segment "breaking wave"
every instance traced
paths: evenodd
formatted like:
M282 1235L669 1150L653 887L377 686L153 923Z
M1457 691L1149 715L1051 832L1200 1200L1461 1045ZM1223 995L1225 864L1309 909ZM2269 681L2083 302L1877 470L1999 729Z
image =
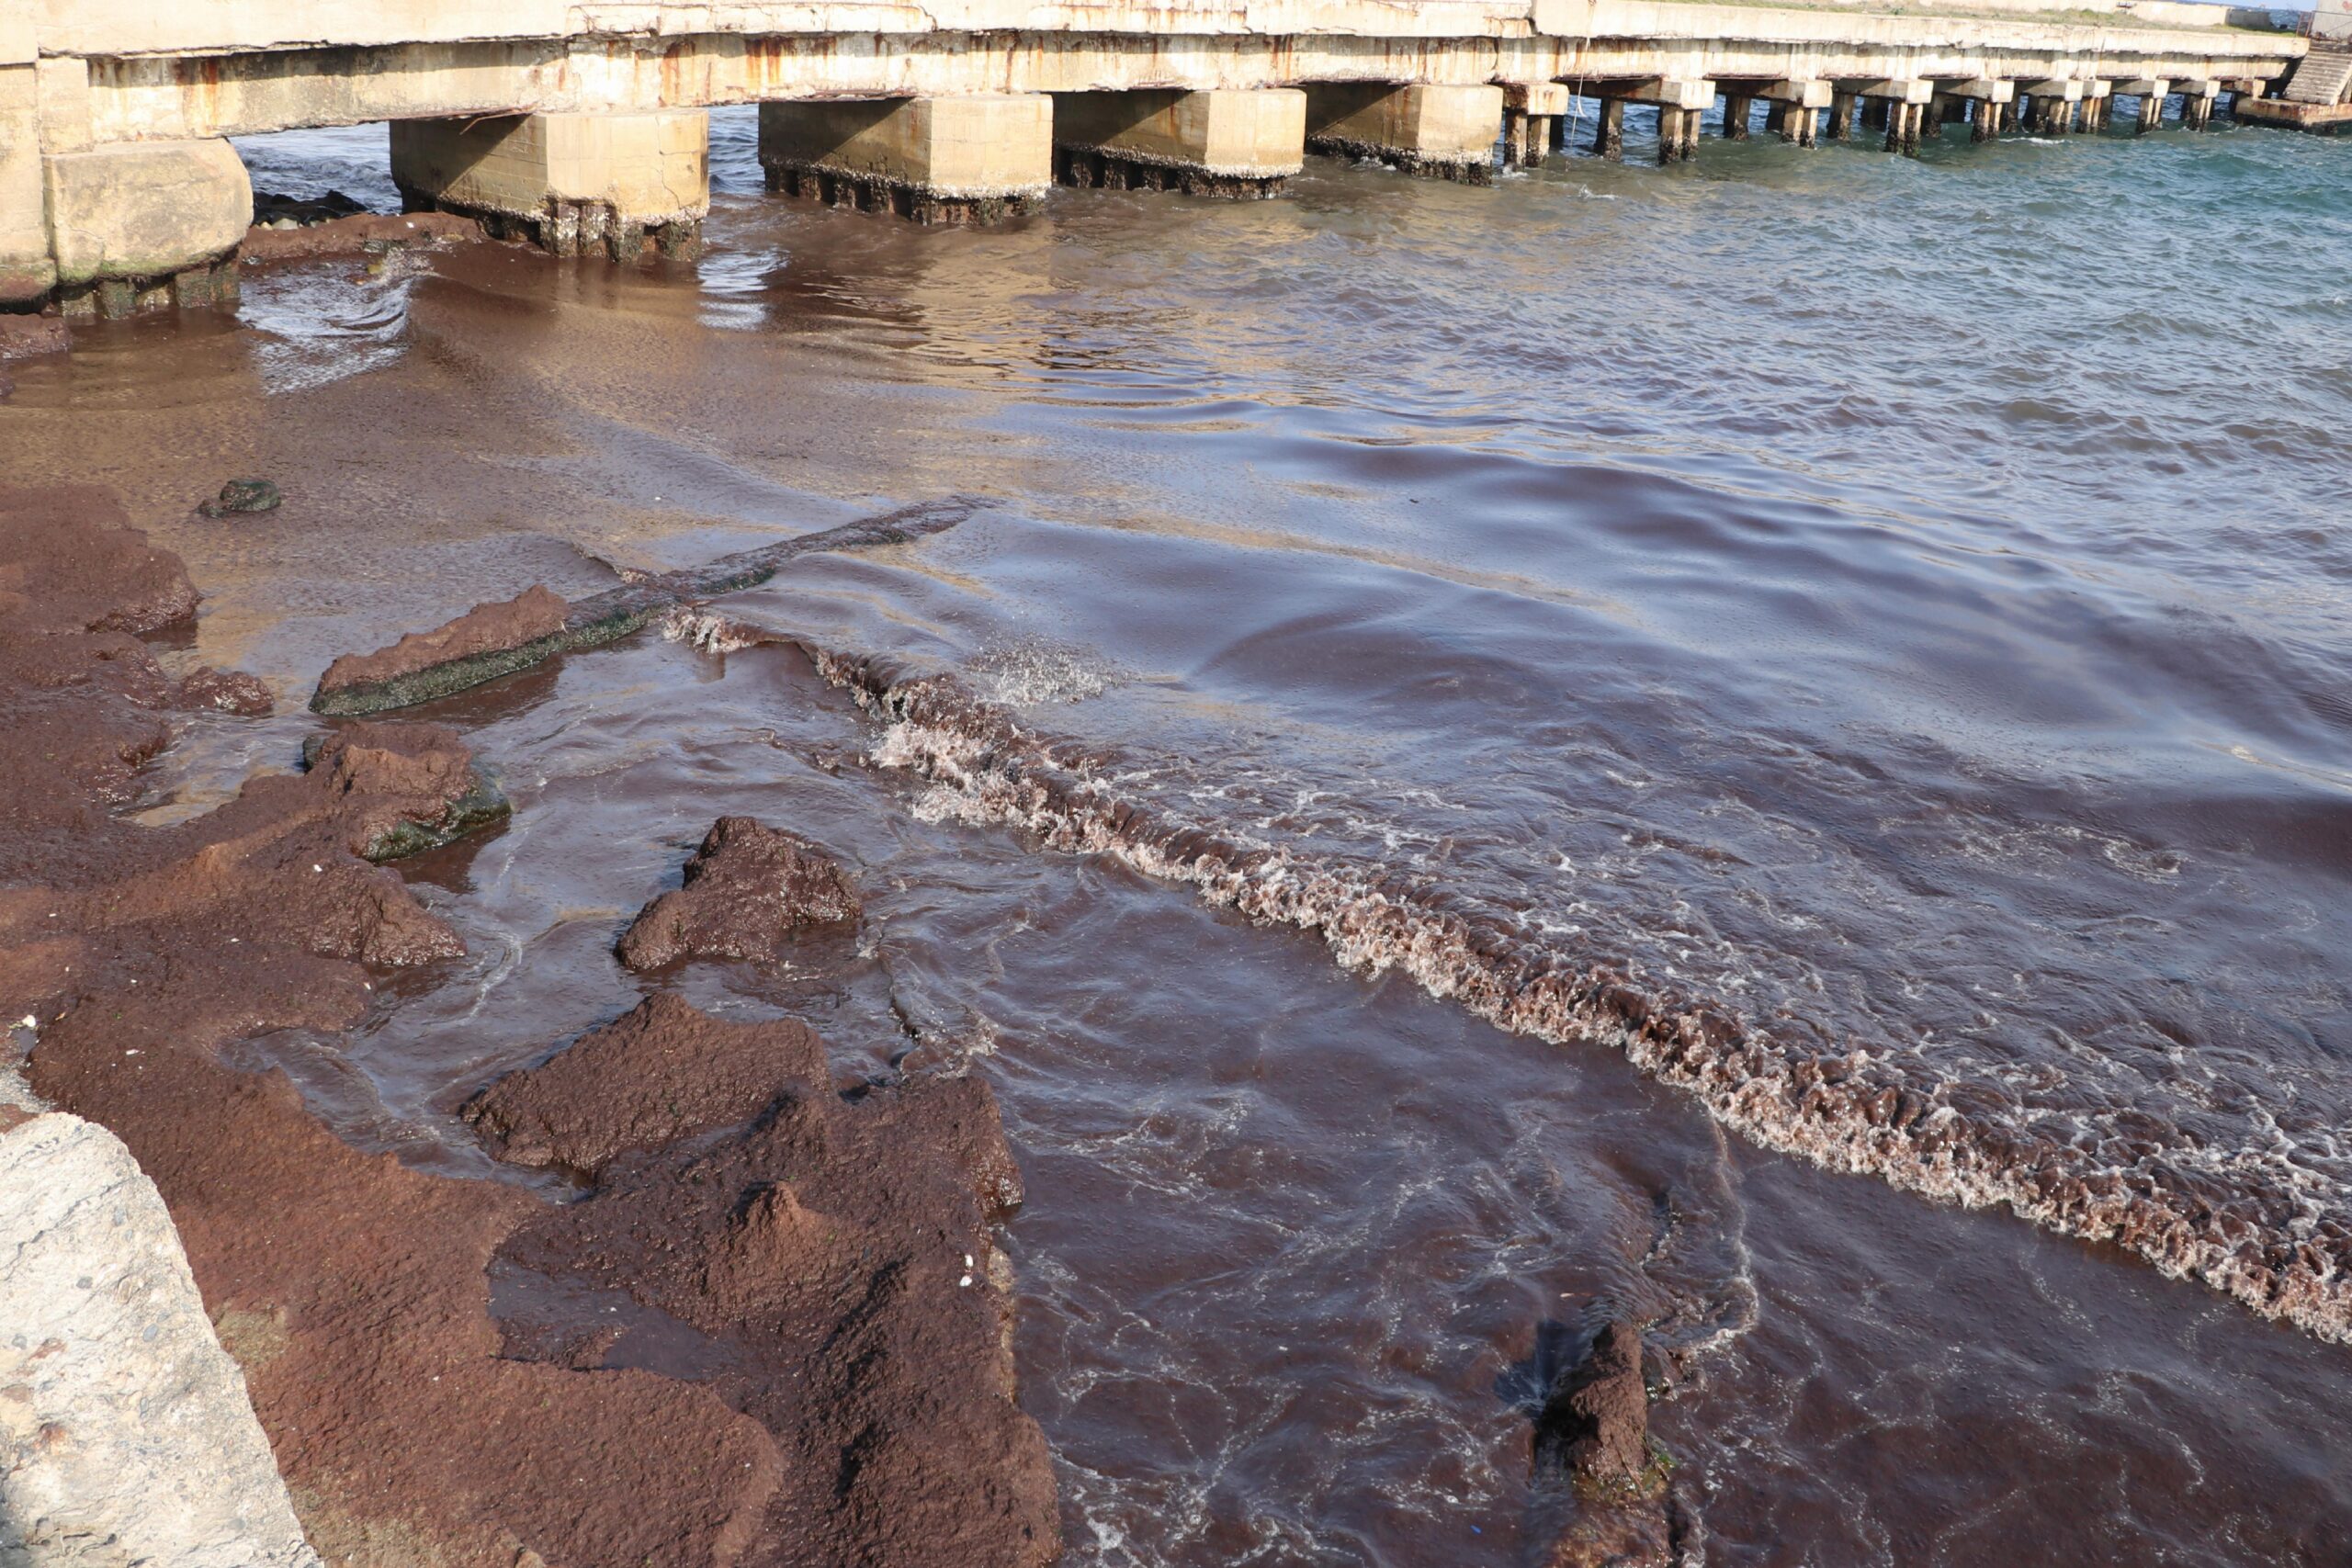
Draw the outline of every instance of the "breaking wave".
M1321 935L1341 967L1371 975L1395 970L1501 1029L1558 1043L1596 1040L1618 1045L1645 1074L1694 1094L1713 1116L1765 1146L1833 1169L1874 1175L1903 1190L1974 1208L2003 1206L2057 1233L2125 1247L2172 1278L2197 1279L2257 1312L2335 1342L2352 1342L2352 1230L2311 1191L2295 1192L2251 1160L2212 1156L2145 1116L2062 1142L2017 1125L1964 1079L1911 1072L1863 1043L1834 1055L1781 1039L1720 1003L1660 986L1622 963L1564 946L1564 936L1380 864L1250 841L1123 792L1113 759L1032 729L955 673L911 673L883 659L799 644L820 673L884 727L872 759L929 785L918 807L927 817L1023 829L1055 850L1106 855L1267 925L1289 925Z

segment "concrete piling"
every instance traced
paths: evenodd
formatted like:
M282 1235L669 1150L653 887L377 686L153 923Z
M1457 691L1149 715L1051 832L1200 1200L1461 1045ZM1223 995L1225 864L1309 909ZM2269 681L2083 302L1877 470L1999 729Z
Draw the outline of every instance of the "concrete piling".
M618 261L635 260L651 242L666 254L693 254L708 206L707 112L662 110L623 114L546 114L394 122L390 136L391 172L408 209L448 211L476 218L495 234L528 239L555 255L599 255Z
M1475 185L1490 185L1494 177L1494 152L1504 107L1503 89L1491 85L1351 84L1312 84L1306 88L1306 144L1308 150L1345 156L1374 158L1408 174Z
M227 141L122 143L49 155L40 164L51 261L48 275L60 310L71 318L119 318L175 305L234 304L237 248L252 218L252 191L243 163Z
M1243 199L1276 197L1303 167L1306 99L1301 89L1188 91L1175 90L1057 95L1053 98L1052 136L1055 175L1064 185L1105 188L1159 190Z
M1623 142L1623 128L1625 99L1611 97L1601 101L1596 121L1591 151L1597 156L1612 161L1622 161Z
M1824 134L1826 140L1834 141L1848 141L1852 135L1857 100L1856 94L1840 89L1834 92Z
M770 191L831 205L892 213L926 225L985 224L1020 214L1045 194L1053 181L1053 98L1044 94L978 94L955 96L771 103L760 107L759 155Z

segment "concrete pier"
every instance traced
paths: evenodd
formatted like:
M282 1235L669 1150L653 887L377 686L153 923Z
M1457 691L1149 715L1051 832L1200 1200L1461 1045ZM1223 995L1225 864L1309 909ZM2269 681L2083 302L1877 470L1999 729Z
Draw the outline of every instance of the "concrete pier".
M2134 97L2138 100L2135 120L2135 133L2143 134L2160 124L2163 107L2170 89L2169 82L2158 79L2143 78L2123 81L2113 85L2116 95Z
M717 105L761 105L763 160L775 189L948 222L1014 211L1051 186L1057 117L1065 178L1267 194L1291 165L1289 104L1303 104L1299 142L1475 184L1491 180L1498 136L1513 163L1534 163L1557 143L1569 96L1602 102L1594 150L1620 157L1626 102L1657 109L1663 162L1691 155L1699 116L1723 89L1735 141L1761 97L1796 144L1853 136L1856 112L1896 151L1916 151L1936 108L1986 118L1968 84L2007 83L2051 130L2105 123L2109 84L2162 82L2182 96L2184 126L2204 127L2226 90L2244 117L2312 125L2351 116L2342 71L2297 73L2291 90L2326 103L2265 98L2315 47L2245 11L2167 0L1929 0L1897 16L1848 5L1709 4L1707 0L1275 0L1238 8L1210 0L1111 0L1008 9L995 0L930 0L924 6L811 6L777 0L345 4L303 0L0 0L0 309L115 310L217 295L237 183L221 139L288 129L391 122L398 178L416 203L469 211L558 251L633 255L644 241L690 250L707 187L701 111ZM1996 104L1995 135L2015 112ZM1802 102L1772 89L1803 83Z
M1317 84L1306 88L1306 147L1315 152L1378 160L1408 174L1476 185L1491 185L1504 104L1501 87L1434 85Z
M227 141L205 141L119 144L53 155L43 160L43 194L57 305L66 316L119 318L145 310L233 303L238 290L234 253L251 220L252 191L243 165Z
M1303 166L1307 95L1297 88L1060 95L1052 101L1052 138L1056 175L1062 184L1084 187L1182 191L1187 194L1248 198L1276 196Z
M1934 82L1926 80L1884 79L1860 85L1856 90L1871 104L1871 128L1884 130L1883 150L1910 156L1918 155L1928 107L1934 98Z
M1612 97L1601 100L1596 120L1591 151L1596 156L1611 161L1623 160L1624 99Z
M634 260L650 245L673 256L697 253L701 225L709 209L707 112L690 110L603 114L538 114L499 118L394 122L390 136L391 172L409 211L440 210L475 217L498 237L528 238L551 254Z
M1570 107L1570 93L1564 84L1545 83L1542 84L1509 84L1504 86L1504 136L1506 163L1526 167L1541 164L1554 147L1560 144L1559 130Z
M1771 104L1778 112L1779 123L1774 128L1785 141L1807 148L1817 144L1821 111L1832 107L1838 94L1833 84L1826 81L1779 79L1764 85L1756 95Z
M1044 94L997 94L952 96L763 104L760 114L759 155L770 191L869 210L889 211L925 224L986 223L1016 214L1046 192L1053 180L1053 99Z

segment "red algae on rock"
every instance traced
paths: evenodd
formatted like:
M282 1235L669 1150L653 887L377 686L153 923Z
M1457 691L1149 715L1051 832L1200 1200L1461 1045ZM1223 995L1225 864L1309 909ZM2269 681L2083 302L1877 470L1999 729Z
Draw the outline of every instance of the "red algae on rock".
M690 958L765 962L776 959L784 946L801 928L854 923L861 912L860 899L845 871L804 839L744 817L729 817L717 821L685 868L684 886L655 899L641 911L619 942L618 955L630 969L648 972Z
M406 635L390 647L366 655L345 655L334 660L322 678L312 705L322 712L341 711L340 696L398 689L401 682L456 661L526 649L561 635L571 606L545 586L535 586L512 600L477 604L468 613L435 630Z
M808 1026L789 1018L749 1024L710 1017L668 993L657 993L623 1018L583 1037L539 1066L511 1074L470 1100L460 1111L503 1161L526 1166L557 1166L593 1176L623 1151L656 1148L717 1126L744 1122L773 1103L783 1086L824 1082L827 1066L822 1043Z
M613 1157L590 1199L538 1214L514 1233L503 1256L535 1273L585 1279L690 1325L734 1352L714 1386L768 1429L787 1458L752 1562L907 1568L1040 1568L1060 1555L1052 1470L1043 1434L1014 1403L1010 1269L993 1243L994 1225L1020 1201L1020 1184L990 1090L978 1078L922 1076L846 1098L835 1093L800 1035L770 1037L785 1047L764 1055L765 1095L755 1095L759 1025L724 1026L679 1002L660 1001L572 1047L591 1056L565 1077L566 1135L579 1147L613 1148L644 1135L646 1100L632 1083L684 1082L707 1061L745 1122L734 1135ZM565 1058L537 1070L552 1085ZM689 1122L721 1113L716 1098Z
M972 1562L1041 1562L1053 1556L1053 1492L1042 1439L1011 1401L1001 1268L958 1288L950 1262L989 1257L988 1224L1018 1190L985 1087L948 1081L837 1102L805 1030L750 1025L784 1047L759 1071L747 1060L672 1126L645 1126L644 1139L746 1116L753 1129L714 1151L625 1155L594 1201L562 1210L505 1183L447 1179L352 1148L324 1128L284 1076L232 1070L220 1048L266 1031L348 1029L372 1006L372 974L459 953L458 935L368 855L400 835L443 827L480 782L462 739L437 725L353 724L315 747L307 772L256 776L218 810L166 829L141 829L109 813L136 788L136 767L170 741L176 689L136 635L186 617L197 601L177 559L147 546L100 491L0 493L0 992L39 1021L26 1077L38 1094L119 1135L164 1197L221 1342L237 1357L306 1530L328 1562L365 1568ZM637 1216L674 1218L681 1231L635 1287L750 1347L737 1382L709 1387L657 1373L515 1359L492 1308L488 1265L502 1247L576 1258L580 1276L603 1283ZM921 1284L922 1310L895 1311L888 1285L863 1286L830 1345L809 1336L856 1276L798 1275L783 1242L807 1229L758 1190L797 1181L854 1252L813 1255ZM594 1072L542 1078L584 1100L605 1086ZM911 1555L899 1523L919 1523L946 1552ZM808 1310L724 1317L777 1293ZM701 1059L734 1061L741 1042L709 1034ZM645 1108L623 1092L613 1101L634 1128ZM635 1141L582 1122L607 1151ZM867 1480L835 1490L857 1452Z

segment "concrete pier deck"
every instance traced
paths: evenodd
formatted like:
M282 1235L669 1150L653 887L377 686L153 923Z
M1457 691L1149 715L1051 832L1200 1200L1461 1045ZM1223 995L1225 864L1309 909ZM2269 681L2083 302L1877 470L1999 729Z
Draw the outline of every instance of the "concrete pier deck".
M1770 106L1769 127L1800 147L1849 136L1858 106L1897 152L1958 115L1996 135L2029 99L2038 124L2097 129L2111 85L2163 82L2194 127L2220 92L2258 97L2308 50L2298 35L2239 25L2267 15L2162 0L2083 0L2053 12L2027 0L1905 0L1901 15L1846 5L1726 5L1681 0L801 0L797 3L526 0L0 0L0 308L99 309L213 296L249 194L221 159L226 137L311 126L393 121L396 174L414 204L475 212L560 251L690 253L707 197L700 111L718 105L762 103L763 155L778 190L819 189L911 216L959 221L1015 210L1052 179L1265 195L1314 143L1452 179L1488 179L1498 141L1515 162L1541 159L1564 135L1566 94L1602 101L1600 151L1620 147L1625 103L1657 107L1665 163L1696 151L1701 115L1716 102Z

